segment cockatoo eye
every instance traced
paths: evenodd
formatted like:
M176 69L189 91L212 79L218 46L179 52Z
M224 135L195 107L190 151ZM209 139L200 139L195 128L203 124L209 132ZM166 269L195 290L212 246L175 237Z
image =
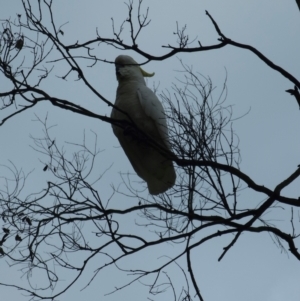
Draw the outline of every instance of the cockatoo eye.
M126 65L121 64L115 64L116 69L122 68Z

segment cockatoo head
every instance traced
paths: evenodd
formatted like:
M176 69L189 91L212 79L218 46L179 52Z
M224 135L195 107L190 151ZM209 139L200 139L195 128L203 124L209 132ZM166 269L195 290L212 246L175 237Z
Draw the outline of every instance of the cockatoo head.
M135 79L139 81L142 80L144 83L143 77L151 77L155 74L153 73L148 73L141 68L138 64L132 57L125 55L120 55L115 59L116 73L116 74L118 81L126 80L131 79Z

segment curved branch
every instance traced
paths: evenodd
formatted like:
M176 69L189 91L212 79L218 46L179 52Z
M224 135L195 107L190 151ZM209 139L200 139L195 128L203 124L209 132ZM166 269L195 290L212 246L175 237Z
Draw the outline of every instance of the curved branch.
M252 52L257 56L264 62L272 69L277 71L282 75L293 83L300 89L300 82L293 76L281 67L275 64L255 48L249 45L244 44L236 42L226 37L221 31L218 25L208 11L206 11L206 14L210 19L214 25L217 32L220 36L222 38L218 39L223 43L226 43L226 45L231 45L239 48L246 49Z

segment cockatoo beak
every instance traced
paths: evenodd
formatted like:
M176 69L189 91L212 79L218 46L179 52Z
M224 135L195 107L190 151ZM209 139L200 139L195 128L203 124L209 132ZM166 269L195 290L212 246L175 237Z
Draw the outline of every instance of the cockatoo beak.
M153 73L149 73L144 70L140 67L141 72L144 77L151 77L155 75L154 71Z
M120 74L120 70L118 70L122 67L121 66L117 64L115 65L116 75L119 76Z

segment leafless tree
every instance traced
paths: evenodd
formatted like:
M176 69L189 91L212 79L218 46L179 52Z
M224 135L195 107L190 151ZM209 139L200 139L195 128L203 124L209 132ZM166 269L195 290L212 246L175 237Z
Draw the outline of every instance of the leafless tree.
M19 287L14 284L2 284L20 289L27 293L31 300L55 300L73 285L80 278L91 261L98 263L96 271L87 281L87 285L107 269L113 266L121 273L130 274L126 283L115 288L115 292L141 280L147 286L152 297L171 288L174 300L189 300L195 293L199 300L204 300L194 272L192 252L208 241L226 235L232 238L220 254L219 261L223 258L243 233L269 233L280 248L289 252L299 260L299 222L295 217L299 212L299 197L287 197L281 192L300 176L299 167L273 189L258 184L241 170L239 140L234 131L234 117L232 107L226 104L226 83L220 95L216 95L212 81L182 63L183 79L162 94L170 127L170 139L174 154L172 158L176 164L178 180L175 186L167 193L154 197L145 196L129 175L122 175L127 188L112 187L111 197L105 200L100 196L101 177L94 177L93 170L97 156L101 156L95 133L89 133L94 139L94 144L87 143L85 134L82 143L71 144L73 150L70 155L64 146L58 145L51 133L52 125L38 116L36 120L44 130L42 137L33 137L33 150L44 156L44 171L48 176L47 186L26 196L21 195L28 176L12 163L3 168L7 170L1 189L0 201L3 232L0 245L0 256L12 265L21 265L25 275L32 275L36 270L42 282L37 288L35 277L28 277L29 287ZM60 38L64 35L63 26L55 25L51 1L35 1L23 0L24 16L18 15L15 20L3 20L0 35L0 70L7 83L5 91L0 91L2 112L7 112L0 125L45 101L56 107L110 123L118 123L108 117L93 112L66 99L54 97L42 87L58 64L64 64L66 72L61 78L65 80L73 73L100 99L110 106L114 105L88 82L81 62L94 66L100 62L111 63L95 54L93 50L100 43L122 50L132 50L144 57L146 63L154 60L163 61L178 53L208 51L230 45L253 52L263 62L289 80L295 87L294 91L300 88L300 83L292 75L272 62L256 49L251 46L239 43L225 36L211 15L206 12L219 36L218 43L203 47L199 41L190 41L185 27L176 29L178 46L165 45L166 53L160 57L144 52L137 44L137 37L150 22L148 9L143 12L142 1L138 2L137 29L134 25L133 2L128 2L128 17L118 29L112 20L113 38L105 38L97 30L94 39L66 46ZM162 261L154 261L150 268L133 265L129 268L122 268L123 263L155 246L163 246L170 243L176 244L177 248L172 256L165 256ZM289 227L266 219L264 214L284 207L289 209ZM184 288L178 292L173 284L172 275L168 273L168 268L173 265L183 274L185 282ZM124 195L136 199L136 204L118 205L113 200ZM240 200L250 191L255 194L257 201L246 205ZM62 287L58 284L62 273L69 275L69 282ZM125 43L122 36L127 29L130 33L130 42ZM136 128L133 124L118 121L119 126ZM133 220L134 231L130 228L123 221ZM160 147L148 137L150 147ZM179 263L183 259L187 266L187 271Z

